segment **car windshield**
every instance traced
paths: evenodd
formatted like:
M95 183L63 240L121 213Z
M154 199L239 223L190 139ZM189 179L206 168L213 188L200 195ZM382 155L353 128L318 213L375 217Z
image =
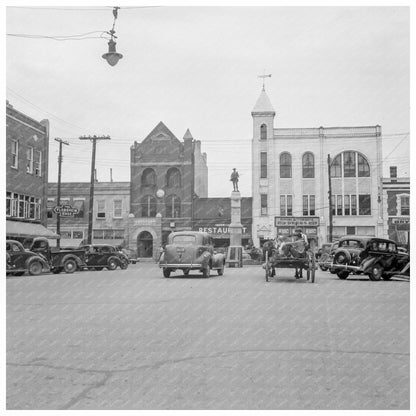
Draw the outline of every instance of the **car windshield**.
M342 248L343 247L358 248L363 248L363 246L361 242L356 240L346 240L341 243Z
M172 240L172 244L192 244L196 242L196 237L193 235L176 235L178 236L174 236Z

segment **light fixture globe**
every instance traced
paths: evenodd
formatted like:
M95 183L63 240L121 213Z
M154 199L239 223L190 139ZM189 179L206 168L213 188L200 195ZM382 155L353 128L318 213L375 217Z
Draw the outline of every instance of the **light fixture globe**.
M165 193L163 189L158 189L156 193L156 196L160 199L164 197Z
M118 61L124 56L121 54L116 52L116 42L115 42L111 39L108 43L109 49L108 53L102 54L102 58L106 59L109 65L114 66L118 63Z

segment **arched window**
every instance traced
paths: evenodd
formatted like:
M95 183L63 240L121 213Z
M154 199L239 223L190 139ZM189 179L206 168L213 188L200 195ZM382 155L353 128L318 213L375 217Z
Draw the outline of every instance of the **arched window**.
M370 170L368 162L364 156L360 154L358 154L358 177L369 177L370 175Z
M156 176L155 171L151 168L146 168L143 172L141 179L141 182L142 186L155 186L156 184Z
M181 203L180 198L176 195L173 194L166 197L166 217L171 218L179 218L181 215Z
M263 123L260 127L260 136L261 140L266 140L267 138L267 126L264 124Z
M356 152L348 151L347 151L343 153L344 163L344 177L356 177L356 162L355 160L356 156Z
M280 177L283 178L291 178L292 176L292 162L291 155L288 153L282 153L280 156Z
M175 168L170 168L167 173L166 176L166 183L167 187L171 188L174 187L181 187L181 175L179 169Z
M141 216L144 217L155 217L156 215L156 211L157 207L156 198L150 195L147 195L142 198L141 203Z
M370 177L370 167L368 161L365 156L357 152L353 151L345 151L334 158L331 165L331 177Z
M302 160L302 177L305 178L314 178L314 155L310 152L308 152L303 155Z
M331 177L341 177L341 154L338 154L332 162L331 167Z

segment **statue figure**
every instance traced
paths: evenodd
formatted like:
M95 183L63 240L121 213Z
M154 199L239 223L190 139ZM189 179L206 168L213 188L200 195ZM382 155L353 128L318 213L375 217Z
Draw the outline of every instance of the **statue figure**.
M233 172L231 174L230 182L231 180L233 183L233 191L238 191L238 187L239 175L235 168L233 168Z

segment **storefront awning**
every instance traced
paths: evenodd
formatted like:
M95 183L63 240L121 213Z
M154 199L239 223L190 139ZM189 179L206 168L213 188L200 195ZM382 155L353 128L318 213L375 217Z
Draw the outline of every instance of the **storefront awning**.
M20 237L27 238L44 237L52 239L59 239L59 235L54 233L46 228L40 224L28 223L16 221L12 221L6 220L6 234L7 238Z

